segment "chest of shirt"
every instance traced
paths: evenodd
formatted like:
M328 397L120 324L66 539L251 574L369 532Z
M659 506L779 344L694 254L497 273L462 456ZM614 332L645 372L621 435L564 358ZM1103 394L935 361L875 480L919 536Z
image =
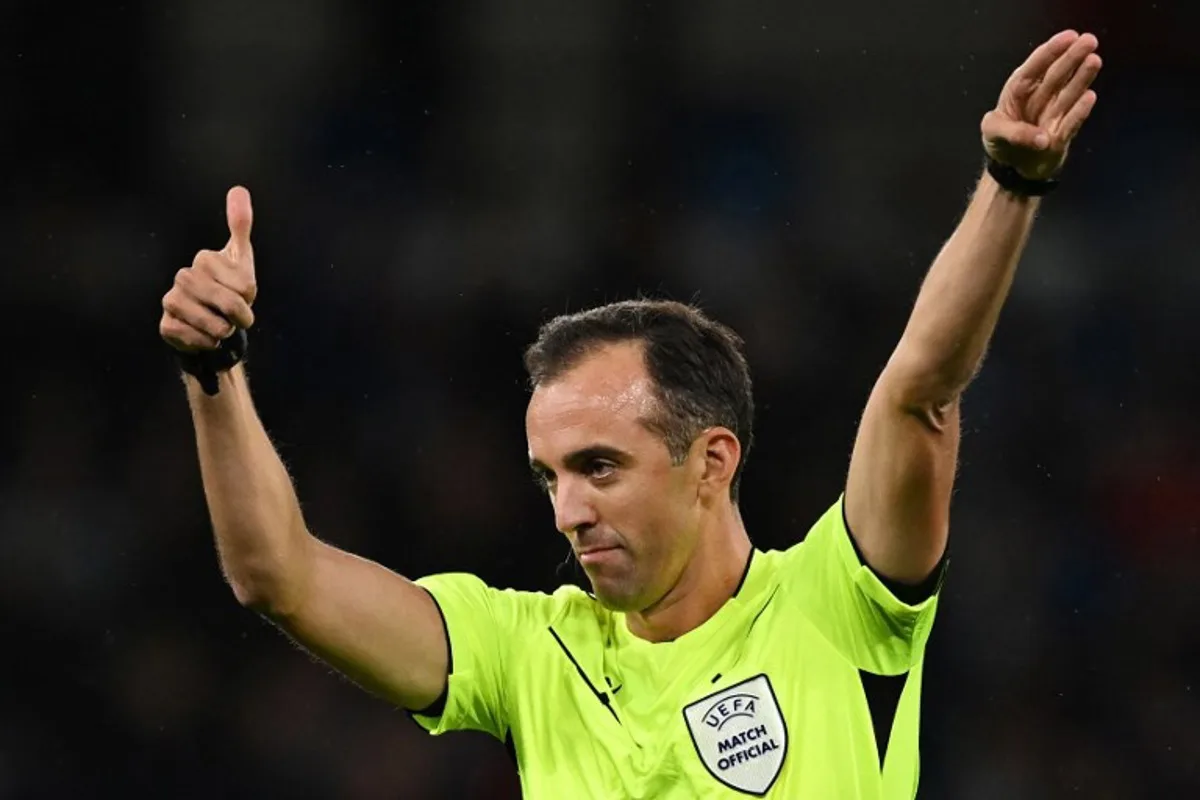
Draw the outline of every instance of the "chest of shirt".
M869 720L846 719L867 710L855 701L862 693L857 674L808 624L767 607L751 618L732 621L709 639L636 648L552 628L522 655L528 666L514 682L509 700L514 741L526 797L633 798L784 796L836 796L827 784L831 759L877 758Z

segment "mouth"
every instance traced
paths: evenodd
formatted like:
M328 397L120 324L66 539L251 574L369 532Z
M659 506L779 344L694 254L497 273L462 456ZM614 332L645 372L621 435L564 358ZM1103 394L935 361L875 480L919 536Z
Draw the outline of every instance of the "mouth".
M601 563L610 558L623 548L615 545L614 546L592 547L577 552L577 557L580 563L585 566Z

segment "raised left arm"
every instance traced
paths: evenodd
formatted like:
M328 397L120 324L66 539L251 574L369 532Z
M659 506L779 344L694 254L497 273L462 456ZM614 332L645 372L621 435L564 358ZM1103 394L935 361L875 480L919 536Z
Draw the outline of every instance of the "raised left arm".
M864 559L878 574L902 584L918 584L927 578L941 559L948 539L950 498L957 464L960 396L980 367L1032 225L1040 200L1004 189L985 171L962 220L928 272L901 340L874 386L861 420L851 460L845 495L845 520ZM1065 30L1040 46L1006 83L996 108L985 115L981 127L986 151L995 159L1016 169L1022 177L1042 181L1058 172L1069 146L1097 99L1090 86L1101 66L1095 37Z

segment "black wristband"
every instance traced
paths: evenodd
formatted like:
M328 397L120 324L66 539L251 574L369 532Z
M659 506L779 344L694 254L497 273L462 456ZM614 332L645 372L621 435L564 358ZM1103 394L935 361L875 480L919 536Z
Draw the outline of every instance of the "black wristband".
M195 377L207 395L213 396L219 393L219 373L228 370L245 359L248 343L248 337L245 330L238 328L230 337L221 341L217 349L191 352L174 351L177 364L182 371Z
M987 171L1002 188L1016 195L1028 197L1039 197L1045 195L1055 190L1060 182L1056 179L1031 179L1022 175L1012 166L1000 162L988 155L985 161Z

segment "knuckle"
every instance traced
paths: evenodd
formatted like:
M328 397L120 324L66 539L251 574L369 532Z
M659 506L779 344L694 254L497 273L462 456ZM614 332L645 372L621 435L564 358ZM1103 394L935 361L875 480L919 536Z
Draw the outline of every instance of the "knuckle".
M222 254L209 250L202 250L197 253L193 261L193 268L205 275L215 277L223 272L227 271L228 266Z
M232 326L231 317L232 315L230 306L225 303L213 303L211 308L212 310L208 317L209 326L216 332L224 332Z
M243 308L244 310L244 303L240 301L240 297L231 300L222 308L223 315L228 321L236 323L244 317Z
M213 287L211 294L207 299L208 304L221 314L228 315L232 308L232 299L229 292L224 290L224 287Z
M174 344L186 342L189 329L186 325L179 320L172 317L165 317L160 324L160 336L169 343Z
M251 303L254 297L255 287L253 279L238 273L233 273L227 283L228 288L239 297L239 298Z
M236 295L231 293L226 302L221 307L222 312L227 321L234 323L243 321L246 317L247 307L243 299Z
M162 304L164 311L171 315L179 315L181 304L179 293L173 290L163 296Z
M200 331L193 329L189 329L180 341L186 348L194 350L210 349L213 345L212 337Z

